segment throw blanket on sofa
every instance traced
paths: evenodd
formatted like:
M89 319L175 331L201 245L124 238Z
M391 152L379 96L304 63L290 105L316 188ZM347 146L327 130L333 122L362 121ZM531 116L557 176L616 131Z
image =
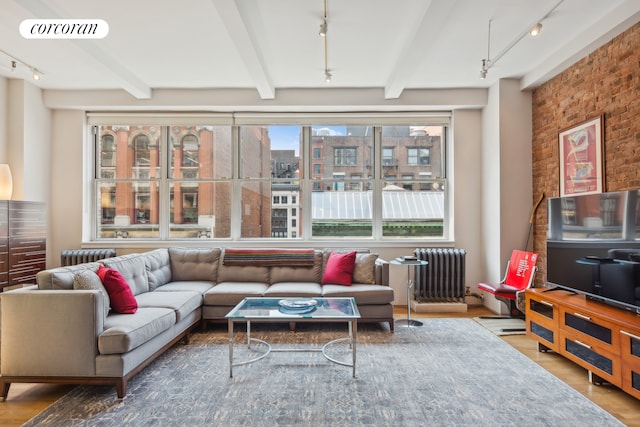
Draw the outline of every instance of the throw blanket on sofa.
M314 249L225 249L223 261L224 265L245 265L268 266L314 266L314 261L315 253Z

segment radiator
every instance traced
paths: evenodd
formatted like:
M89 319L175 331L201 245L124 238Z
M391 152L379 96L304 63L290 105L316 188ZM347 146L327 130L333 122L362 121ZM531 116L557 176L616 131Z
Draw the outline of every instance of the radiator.
M414 254L417 258L429 262L426 266L416 267L413 295L416 302L464 302L466 290L465 283L465 261L466 253L464 249L446 248L416 248Z
M68 266L97 261L101 259L112 257L116 256L116 249L78 249L76 250L63 250L61 254L61 266Z

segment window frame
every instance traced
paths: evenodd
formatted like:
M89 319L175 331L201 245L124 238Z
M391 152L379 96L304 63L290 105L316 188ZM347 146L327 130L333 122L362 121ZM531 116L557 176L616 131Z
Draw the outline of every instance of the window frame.
M212 241L228 240L237 241L268 241L286 244L293 241L317 242L328 239L313 237L310 232L311 204L311 193L322 178L313 177L312 170L319 159L322 171L322 159L315 158L316 150L312 149L310 142L313 123L333 123L333 121L322 117L300 122L278 115L273 119L269 118L270 114L262 113L257 115L264 120L235 120L226 118L223 124L230 124L232 137L231 146L234 160L232 176L225 177L224 181L230 181L232 198L231 205L232 231L229 237L215 237ZM239 167L239 135L241 126L253 125L258 126L280 125L289 123L298 124L302 127L303 140L300 158L304 168L301 168L298 216L300 227L294 238L287 239L263 237L258 238L240 238L240 228L235 219L240 210L239 201L239 190L242 184ZM361 189L373 191L374 201L373 231L371 236L357 238L354 240L375 241L393 241L399 238L382 236L381 199L381 190L384 185L383 164L383 145L380 128L389 124L393 125L422 124L422 117L408 119L403 117L396 123L397 115L390 114L381 123L376 120L359 119L361 123L371 123L376 133L374 141L372 160L374 173L365 179L347 180L356 188L358 182L362 182ZM443 195L444 199L443 232L441 237L428 240L434 242L453 241L452 214L452 186L450 176L452 164L447 160L451 150L451 136L453 132L450 122L451 114L445 113L425 114L427 125L442 126L443 132L441 142L441 160L442 176L427 179L415 178L421 187L430 188L433 182L442 181L445 190ZM96 177L97 167L96 155L92 154L94 170L91 176L91 196L88 202L91 207L92 217L88 227L83 225L83 235L89 235L83 240L101 242L112 240L96 237L96 213L101 213L95 206L96 201L97 181L104 181ZM167 193L166 197L160 196L160 212L161 228L166 227L166 231L160 234L160 239L140 239L149 242L155 242L182 240L169 238L169 210ZM169 153L172 147L169 140L157 142L167 145L160 148L160 152L168 158L160 162L159 192L167 191L168 183L176 181L167 177ZM342 162L346 166L358 165L358 152L357 147L344 146L339 148L353 150L349 153L342 152ZM392 149L392 162L402 155L401 151ZM417 151L417 166L421 166L420 155L422 147L415 147ZM126 123L128 115L124 114L125 121L113 120L107 124ZM212 123L197 118L198 124L207 125ZM433 162L433 151L428 149L428 158ZM102 122L111 114L99 114ZM401 241L412 241L411 237L402 237ZM182 123L171 121L168 126ZM96 143L90 145L95 153ZM342 120L349 123L350 115L346 114L347 120ZM333 114L332 117L341 117L341 114ZM351 158L352 164L344 159ZM94 124L89 120L91 130ZM149 137L149 145L154 142ZM423 236L415 240L425 240ZM148 162L152 163L154 159L150 158ZM264 181L273 182L272 178ZM336 161L332 152L334 165ZM147 168L154 169L153 164ZM323 180L334 180L328 177ZM217 181L213 178L206 181ZM194 238L185 241L196 241ZM92 130L93 136L98 135ZM152 122L144 121L147 125ZM342 237L336 239L343 241Z

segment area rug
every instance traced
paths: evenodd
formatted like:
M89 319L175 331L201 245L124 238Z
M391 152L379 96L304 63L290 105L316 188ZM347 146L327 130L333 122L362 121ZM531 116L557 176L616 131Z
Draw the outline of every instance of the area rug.
M499 336L506 335L520 335L526 333L526 324L523 319L509 318L502 319L497 317L493 319L480 317L476 317L472 319L493 333Z
M328 362L320 353L273 353L259 362L234 368L234 378L229 377L227 337L223 329L195 334L190 343L175 346L130 381L127 396L122 400L116 399L114 387L78 386L30 421L25 426L366 426L506 426L525 425L548 426L572 425L595 426L622 426L612 416L471 319L423 319L424 327L402 328L392 333L380 326L362 325L358 334L356 379L352 378L351 368ZM300 324L296 332L289 332L283 324L281 331L253 325L252 335L300 347L304 342L319 343L346 333L336 325L317 331L318 325ZM334 357L349 355L348 346L338 347Z

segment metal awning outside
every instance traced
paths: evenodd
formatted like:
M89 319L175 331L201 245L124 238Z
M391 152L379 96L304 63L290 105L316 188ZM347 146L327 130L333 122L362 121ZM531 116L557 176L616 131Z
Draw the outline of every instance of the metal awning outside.
M426 191L383 191L383 220L416 220L439 219L444 218L444 192ZM359 220L372 218L372 191L331 191L327 192L317 191L312 193L312 220Z

